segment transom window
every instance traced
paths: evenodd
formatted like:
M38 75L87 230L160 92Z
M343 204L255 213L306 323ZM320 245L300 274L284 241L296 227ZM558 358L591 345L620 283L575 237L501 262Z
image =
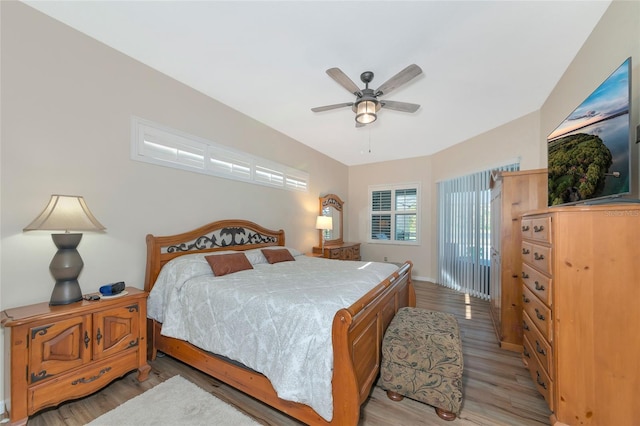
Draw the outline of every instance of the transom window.
M131 159L135 160L219 177L288 190L307 192L309 175L305 172L265 159L201 138L136 117L132 117Z
M419 213L419 199L420 193L418 184L395 185L373 186L369 188L370 216L369 242L388 243L399 243L414 244L418 243Z

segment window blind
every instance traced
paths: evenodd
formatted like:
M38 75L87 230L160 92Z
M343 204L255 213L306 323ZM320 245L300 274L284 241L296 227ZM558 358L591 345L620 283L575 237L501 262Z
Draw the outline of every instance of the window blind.
M519 170L519 162L444 181L438 183L438 216L437 220L438 236L438 284L484 299L489 299L490 245L491 230L490 209L490 175L492 170L509 171Z

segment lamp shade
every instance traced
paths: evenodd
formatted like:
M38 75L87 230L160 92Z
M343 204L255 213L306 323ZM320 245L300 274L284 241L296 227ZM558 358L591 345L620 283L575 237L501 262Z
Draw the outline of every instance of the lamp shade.
M65 305L82 300L82 292L78 282L78 277L84 265L81 256L76 249L82 238L81 232L70 233L70 231L101 231L106 228L96 219L88 208L82 196L71 196L54 194L45 208L23 231L37 230L60 231L65 232L52 234L52 239L58 249L49 266L50 271L56 282L50 300L50 305Z
M331 230L332 228L332 217L326 216L317 216L316 225L316 229L323 230Z
M363 124L368 124L374 122L377 118L376 112L377 108L376 102L371 100L362 100L357 104L356 109L356 122Z
M52 195L47 206L28 226L24 228L24 231L36 230L65 231L100 231L106 229L93 215L87 206L82 196Z

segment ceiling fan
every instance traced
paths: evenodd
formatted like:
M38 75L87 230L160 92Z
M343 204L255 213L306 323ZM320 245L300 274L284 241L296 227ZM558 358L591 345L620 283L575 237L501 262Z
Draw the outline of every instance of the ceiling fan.
M351 107L356 114L356 127L360 127L373 122L377 119L377 112L383 107L388 109L412 113L417 111L420 105L411 103L392 101L377 98L388 93L411 80L422 73L422 69L415 64L408 66L385 82L376 90L370 89L369 86L374 77L374 73L370 71L363 72L360 76L361 81L365 84L365 88L361 89L342 71L338 68L331 68L326 71L327 74L343 87L356 96L356 101L312 108L312 112L320 112L345 107Z

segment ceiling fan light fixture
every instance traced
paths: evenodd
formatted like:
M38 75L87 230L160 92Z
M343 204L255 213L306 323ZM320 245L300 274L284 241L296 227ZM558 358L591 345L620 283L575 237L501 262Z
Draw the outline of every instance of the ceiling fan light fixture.
M358 123L364 124L368 124L373 122L378 118L376 113L377 109L377 101L371 100L361 100L356 106L356 116L355 118Z

